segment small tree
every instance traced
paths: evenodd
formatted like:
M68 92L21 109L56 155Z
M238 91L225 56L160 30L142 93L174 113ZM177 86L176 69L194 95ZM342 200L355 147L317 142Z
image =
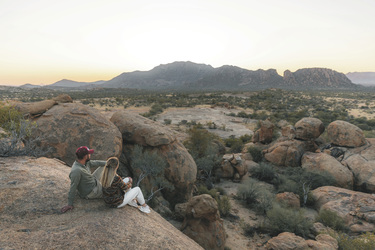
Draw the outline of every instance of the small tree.
M214 134L208 132L207 130L194 126L189 132L190 137L184 144L195 161L198 170L198 174L204 173L197 178L210 179L213 169L220 164L221 158L218 153L218 149L215 147L217 146L213 141L219 141Z
M131 165L132 169L136 169L140 170L140 174L137 181L136 186L139 186L143 179L150 176L150 182L151 186L150 195L147 199L147 201L151 200L156 193L160 191L166 187L170 189L174 189L173 185L168 182L163 176L165 167L166 168L167 164L163 158L158 155L156 151L151 152L149 151L144 151L142 146L136 145L134 148L131 161Z

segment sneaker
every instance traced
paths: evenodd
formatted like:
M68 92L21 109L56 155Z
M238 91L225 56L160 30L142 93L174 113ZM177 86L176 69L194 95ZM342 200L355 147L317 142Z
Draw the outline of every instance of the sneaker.
M144 206L140 206L139 209L140 211L146 213L150 213L151 211L148 205Z
M138 204L137 203L134 199L132 200L128 203L128 205L138 208Z

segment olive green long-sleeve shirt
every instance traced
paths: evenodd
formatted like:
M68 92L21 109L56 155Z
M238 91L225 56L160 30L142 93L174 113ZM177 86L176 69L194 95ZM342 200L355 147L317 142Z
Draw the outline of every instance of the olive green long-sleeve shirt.
M72 206L75 198L76 192L78 191L80 197L85 198L94 188L97 184L97 180L95 178L91 173L90 168L93 167L101 167L105 165L107 161L90 160L86 165L82 165L82 164L76 161L74 162L70 172L69 177L71 181L70 189L68 195L68 205Z

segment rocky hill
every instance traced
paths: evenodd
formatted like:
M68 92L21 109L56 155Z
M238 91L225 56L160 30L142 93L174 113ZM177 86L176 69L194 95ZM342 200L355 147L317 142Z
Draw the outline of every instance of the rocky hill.
M260 69L256 71L248 70L233 66L226 65L216 69L209 74L203 77L197 81L186 84L185 83L185 87L190 89L213 90L227 90L254 89L272 87L279 87L284 85L283 79L274 69L264 70Z
M197 81L207 75L215 71L213 67L208 65L189 62L176 62L158 66L149 71L137 71L129 73L123 73L102 85L102 87L117 88L128 88L151 89L171 89L182 88L186 84Z
M324 68L303 68L305 69L300 69L293 73L288 70L284 71L284 80L286 85L291 87L308 88L351 88L356 86L342 73L337 72L333 70Z
M124 73L101 85L102 87L119 88L159 89L199 90L248 90L261 89L273 87L282 88L353 88L356 86L343 74L330 69L318 68L312 68L300 69L293 73L289 71L284 72L284 78L278 74L276 70L272 69L266 70L261 69L254 71L227 65L218 68L214 68L208 65L189 62L175 62L173 63L158 66L149 71L139 71L128 73Z

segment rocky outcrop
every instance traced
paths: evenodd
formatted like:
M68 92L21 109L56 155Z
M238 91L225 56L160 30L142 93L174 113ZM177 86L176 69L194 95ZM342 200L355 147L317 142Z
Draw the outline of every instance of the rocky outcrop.
M129 206L119 209L108 208L101 199L91 200L76 198L73 210L64 214L60 214L60 208L67 204L68 192L70 185L69 174L70 168L57 159L20 157L12 158L0 158L0 192L1 202L0 206L1 228L0 247L6 249L203 249L195 242L186 236L164 219L157 213L153 211L149 214L142 213L137 209Z
M27 116L34 117L40 116L55 105L59 103L71 103L72 101L71 97L65 94L63 94L49 100L45 100L37 102L21 103L17 103L14 107L18 110L23 114Z
M355 187L359 190L366 192L374 193L375 191L375 160L368 160L360 154L356 154L349 156L345 161L345 162L349 169L353 172L354 176L354 181ZM374 153L375 151L375 146L373 145L370 149L371 150L372 149Z
M223 156L222 162L220 167L215 170L216 175L217 175L221 178L230 178L234 180L235 181L240 181L244 175L248 172L248 167L245 163L245 162L242 158L242 154L238 153L240 154L227 154Z
M303 141L295 140L284 141L278 142L269 148L263 151L265 159L270 162L277 165L282 166L287 166L296 167L301 165L301 158L305 151L305 146Z
M332 186L324 186L316 189L311 192L314 199L316 208L319 210L323 209L335 212L345 221L346 225L352 233L360 233L375 230L375 196L371 194L363 193Z
M217 202L211 196L207 194L202 194L204 195L195 196L189 201L186 207L186 216L183 223L181 227L181 231L188 236L193 239L198 243L205 249L224 249L226 240L226 234L224 229L223 222L220 218Z
M37 126L32 135L34 143L45 152L45 156L52 158L57 158L65 162L70 165L75 161L75 150L79 147L85 145L96 150L91 159L99 159L104 160L111 156L120 156L122 149L122 137L120 132L117 127L95 109L78 103L62 103L64 104L55 105L41 116L35 119Z
M294 234L294 233L285 232L278 235L278 236L274 237L268 241L266 245L266 249L273 250L285 250L292 249L296 250L317 249L334 250L338 249L338 244L337 240L326 234L323 234L316 236L316 241L312 240L306 240L301 237Z
M301 163L303 169L309 170L313 170L324 171L328 173L335 179L337 186L349 189L353 189L353 175L351 171L347 167L343 165L333 157L327 154L323 153L315 153L307 152L303 155Z
M300 69L295 72L288 71L287 69L284 73L284 81L286 85L293 87L297 87L314 88L318 87L327 88L332 88L334 87L339 88L343 87L344 88L350 88L355 86L344 74L330 69L324 68L303 68L305 69Z
M271 121L267 119L268 120L263 121L259 121L260 123L260 129L259 129L254 133L253 137L253 141L254 143L259 142L265 144L269 143L272 141L274 125Z
M281 128L281 134L284 138L285 137L290 140L295 138L296 136L296 130L294 126L290 125L286 125Z
M324 126L322 121L316 118L306 117L308 118L303 118L296 123L295 126L295 138L303 140L313 140L319 137L324 131Z
M351 147L358 147L362 146L366 144L366 141L362 130L356 126L350 123L344 121L338 120L329 124L327 128L327 134L329 139L331 143L338 146Z
M123 138L124 148L123 154L120 160L130 172L138 177L140 173L132 167L133 152L135 145L143 146L143 150L150 153L155 152L167 163L164 171L164 179L173 184L174 190L163 190L164 198L168 200L173 206L177 203L185 202L191 198L192 194L193 185L196 179L197 169L195 162L182 143L177 140L173 131L161 124L136 114L124 111L118 111L112 115L111 121L119 128ZM150 176L150 178L156 178L156 176Z

